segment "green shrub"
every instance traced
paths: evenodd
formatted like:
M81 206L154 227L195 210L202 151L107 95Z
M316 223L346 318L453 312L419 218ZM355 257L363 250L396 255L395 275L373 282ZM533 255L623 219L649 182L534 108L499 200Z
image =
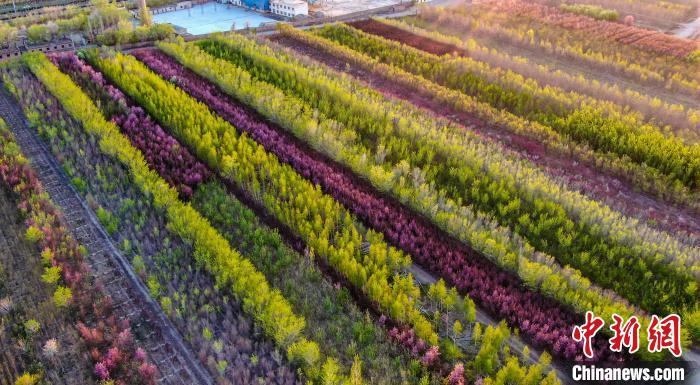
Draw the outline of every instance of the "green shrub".
M38 383L40 379L38 375L28 374L30 373L25 373L18 377L15 382L14 385L34 385Z
M206 326L203 330L202 335L203 333L203 338L207 341L211 341L213 337L213 332L207 327Z
M311 368L314 367L320 358L320 352L317 345L304 339L302 339L290 345L287 351L288 360L303 367L307 367Z
M174 28L169 24L154 24L150 27L142 26L130 30L124 29L115 29L109 30L104 33L97 36L97 41L101 44L111 46L119 44L138 43L136 42L163 40L170 38L175 34Z
M40 324L34 319L28 319L24 324L24 328L25 332L29 335L33 335L37 333L40 329Z
M700 50L696 50L692 52L686 57L686 61L687 61L694 64L696 63L700 63Z
M54 302L56 306L60 308L63 307L67 307L70 302L72 298L72 292L69 288L62 286L58 286L53 296Z
M26 30L28 42L36 44L50 41L52 37L50 32L47 26L43 25L32 25Z
M27 229L26 234L26 238L29 242L33 243L37 243L42 239L43 239L44 235L40 229L35 226L31 226Z
M169 297L166 296L161 298L160 303L163 310L166 314L172 314L173 310L173 306L172 301Z
M700 341L700 309L699 309L691 313L687 314L683 317L683 321L692 341Z
M142 257L140 255L136 255L133 259L132 261L132 265L134 270L138 275L142 275L146 273L146 266L144 262Z
M44 265L51 265L54 257L54 253L51 249L47 247L41 253L41 258Z
M152 298L157 298L160 296L161 290L161 286L157 279L153 276L149 276L147 280L147 285L149 289L150 294Z
M61 269L59 266L53 266L49 267L45 267L44 272L42 276L42 281L46 283L51 285L55 284L59 281L60 277Z
M72 178L71 182L74 186L81 194L85 194L87 190L87 185L85 181L81 178L77 177L73 177L75 178Z
M559 8L563 11L591 17L595 19L600 20L615 21L619 19L619 14L617 11L600 7L595 5L581 4L562 4Z
M98 219L102 225L108 233L108 234L113 235L118 229L118 219L115 217L108 211L101 207L98 207L96 214Z

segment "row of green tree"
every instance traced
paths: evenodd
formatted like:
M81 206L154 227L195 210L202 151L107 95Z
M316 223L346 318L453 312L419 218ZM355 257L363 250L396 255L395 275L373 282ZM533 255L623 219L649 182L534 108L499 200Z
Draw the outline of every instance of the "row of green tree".
M658 128L648 124L641 124L618 113L613 115L577 95L579 100L570 100L577 96L552 87L541 87L535 82L511 71L501 71L467 57L438 56L402 44L365 33L345 25L330 25L317 30L318 34L373 57L382 62L396 66L447 87L461 91L499 108L503 108L515 114L550 126L563 134L603 152L610 152L656 168L692 189L700 188L700 145L686 145L678 138L664 135Z
M602 222L579 220L579 216L590 215L580 203L574 215L566 210L569 202L551 198L541 192L553 187L561 190L553 181L535 176L534 170L525 171L528 166L521 162L503 157L498 150L487 151L486 144L463 140L463 134L454 140L444 140L445 129L431 138L423 134L428 127L437 127L416 114L389 113L388 104L377 97L361 97L372 93L360 86L330 78L319 69L310 71L302 66L284 62L292 60L283 54L267 50L251 41L237 36L226 39L218 38L197 43L205 51L245 68L253 77L270 83L295 95L322 113L353 129L354 140L349 144L367 159L372 159L388 173L395 173L395 168L408 167L413 174L414 184L436 185L439 196L450 198L459 206L470 205L527 239L534 248L554 256L564 265L570 265L580 270L592 280L619 293L646 309L678 311L694 307L697 298L694 278L681 263L674 267L667 264L661 252L650 253L635 243L629 244L603 234L596 228ZM643 292L651 287L666 293L671 292L677 297L662 300ZM656 278L652 283L647 278L651 273ZM632 274L639 279L627 279Z
M552 92L544 93L543 86L556 87L557 100L547 101L559 103L563 106L571 109L583 104L594 106L606 115L627 120L632 124L641 124L648 122L671 132L688 143L700 142L700 111L684 104L665 101L664 97L637 91L627 86L598 81L576 71L570 72L548 64L544 64L491 47L486 39L476 38L460 38L449 32L450 30L439 25L420 23L421 27L411 23L411 19L407 20L387 19L374 19L374 20L446 45L455 49L461 50L460 54L489 65L493 68L480 72L492 81L501 83L506 82L509 87L519 87L523 82L521 78L509 80L513 75L506 73L503 79L493 79L487 75L493 73L492 69L510 70L532 80L527 82L528 88L533 88L545 98L550 97L554 100Z
M504 44L535 51L536 54L553 56L559 59L585 65L592 70L610 73L644 84L668 88L692 95L700 91L699 77L695 74L697 66L688 61L665 55L659 55L617 42L593 38L587 33L538 22L530 18L522 17L495 11L487 7L479 7L478 12L471 8L460 7L449 10L434 8L427 8L409 22L429 28L438 25L441 31L462 37L475 36L492 39Z
M279 24L280 31L287 36L334 56L339 57L354 65L407 88L420 95L432 98L460 112L465 113L506 130L512 134L529 138L545 145L549 151L560 156L568 156L578 161L605 171L637 186L644 191L665 200L688 206L696 210L700 210L700 193L691 194L687 188L678 183L674 184L670 178L649 167L633 162L629 159L616 157L612 154L604 154L582 145L562 135L550 127L518 117L506 111L497 109L486 103L480 102L462 92L444 87L419 76L407 72L397 67L382 63L373 58L315 35L298 32Z
M566 188L555 187L556 194L542 194L556 183L546 178L533 178L534 172L521 173L527 167L524 162L506 161L495 167L488 167L488 159L503 158L493 154L467 159L465 150L461 156L438 156L450 143L444 142L443 146L429 145L424 139L393 136L387 139L386 149L396 152L395 161L409 159L412 166L422 167L428 180L443 188L444 193L458 202L465 202L492 216L529 240L534 247L558 258L560 262L578 268L594 281L617 292L650 311L677 311L694 307L696 300L696 280L683 265L693 268L698 251L689 249L674 257L677 267L668 264L669 253L656 246L647 249L639 245L650 244L639 236L631 236L636 242L621 242L618 237L599 230L604 226L620 227L620 223L612 223L599 220L611 214L601 216L599 204L583 199L578 203L564 200L555 195L565 195ZM429 54L375 36L371 36L345 25L333 25L322 28L318 33L363 52L370 51L381 57L391 57L408 67L413 67L411 57L418 63ZM665 293L672 293L670 300L649 297L640 292L650 285ZM638 279L632 280L620 281L631 274ZM493 90L498 86L489 84L484 89ZM655 277L654 283L648 282L649 273ZM511 168L511 173L504 172L504 166ZM371 111L372 106L366 103L364 108ZM344 112L338 110L337 115L341 117ZM390 154L384 159L392 159Z
M414 183L412 171L405 162L399 164L393 169L385 170L368 161L379 155L359 146L353 142L357 135L353 130L344 128L342 124L324 117L298 98L285 94L270 84L251 78L250 74L229 62L211 57L195 46L178 43L162 43L158 46L187 67L216 84L231 95L251 106L270 120L276 122L293 134L370 181L379 189L390 192L402 201L490 258L500 266L516 272L530 287L584 312L592 307L599 314L610 315L614 313L629 315L635 312L627 304L611 297L594 286L575 269L557 267L550 257L544 257L507 228L500 227L487 217L473 212L469 206L459 206L437 193L432 185ZM286 27L284 33L298 34L312 41L320 38ZM391 106L377 101L376 105L390 112ZM254 49L266 54L270 51L263 45ZM291 110L284 106L297 106Z
M439 343L430 323L416 310L422 295L410 276L403 276L395 273L410 263L410 258L384 242L380 234L366 229L344 208L271 154L261 145L244 136L238 136L234 128L183 92L154 74L130 56L118 55L113 60L91 56L91 60L99 66L105 74L159 119L187 144L202 156L212 156L212 147L219 149L209 164L236 182L255 197L281 221L296 231L319 256L326 259L355 285L360 288L395 320L411 325L418 336L435 346ZM480 340L480 349L474 364L485 360L492 366L481 367L475 372L484 375L493 375L505 360L513 361L507 347L508 329L503 325L498 328L488 327L484 339ZM466 312L465 320L471 324L474 320L474 304L466 298L462 307L455 290L447 291L441 280L427 290L432 301L439 303L445 315L458 308ZM553 383L557 383L555 373L544 373L548 362L545 357L543 362L532 367L522 366L520 370L535 373ZM449 341L442 339L440 343L442 354L450 358L463 356ZM299 115L298 106L288 104L285 115ZM282 105L270 105L268 98L267 108L278 110ZM498 329L502 338L488 337ZM260 103L265 97L258 93ZM328 372L325 364L322 370Z
M33 53L24 55L23 61L69 114L83 125L84 129L99 138L99 145L104 153L117 159L127 167L136 185L148 195L152 196L155 204L166 212L170 228L183 239L193 245L195 259L211 272L220 286L230 288L243 302L245 311L250 313L265 332L280 347L287 350L289 360L300 363L309 373L320 370L320 356L318 346L301 335L306 321L293 313L289 304L278 291L271 288L265 278L249 261L233 250L225 240L195 209L179 200L177 191L156 173L149 169L143 156L118 129L113 123L106 121L96 106L68 77L60 72L43 54Z
M306 140L313 136L324 137L332 141L337 135L342 136L350 133L347 131L334 131L342 128L341 124L323 117L294 96L286 95L278 89L266 83L255 80L248 73L226 61L216 59L206 54L195 46L180 43L159 43L160 48L197 73L217 84L224 90L255 109L271 121L276 122ZM441 279L435 285L431 285L427 291L429 302L437 304L437 308L431 310L440 321L450 323L452 311L466 312L464 318L470 328L474 318L474 303L466 298L464 309L459 309L461 303L454 288L448 290ZM315 148L322 148L336 154L348 154L341 147L329 142L323 143L311 143ZM480 349L492 352L500 357L504 355L503 345L498 344L498 350L488 343L480 345ZM500 362L489 353L481 355L487 357L493 371L500 366ZM451 326L455 334L459 334L462 330L461 322L456 321ZM485 375L492 374L490 370L476 371L477 375ZM471 362L467 364L471 368L475 365ZM480 341L473 340L477 345Z
M102 58L93 53L89 59L104 73L165 126L171 128L171 133L209 165L252 195L280 221L298 233L310 248L378 304L380 308L397 321L411 325L419 336L432 345L438 345L438 337L429 321L418 310L420 292L409 275L401 275L397 273L410 264L410 258L400 251L387 245L380 234L363 228L351 214L330 196L326 194L247 136L240 136L235 128L179 89L156 75L132 57L118 54L113 58ZM369 248L363 253L364 244L370 244Z

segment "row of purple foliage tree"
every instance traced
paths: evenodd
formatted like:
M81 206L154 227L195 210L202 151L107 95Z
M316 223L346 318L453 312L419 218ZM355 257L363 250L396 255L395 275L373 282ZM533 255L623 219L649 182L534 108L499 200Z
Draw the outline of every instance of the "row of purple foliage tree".
M264 379L266 383L285 384L299 383L292 369L276 360L270 343L252 329L252 321L242 315L242 304L222 298L214 288L210 276L190 267L191 258L177 258L163 266L156 260L169 257L160 254L165 248L145 259L147 265L153 263L152 276L171 273L171 269L179 269L179 273L166 278L169 286L183 295L176 309L183 312L182 318L173 316L172 320L184 335L190 335L189 345L202 364L206 366L219 384L247 384L258 383ZM52 61L92 98L103 114L116 124L132 143L143 151L150 151L146 160L151 168L158 166L155 170L175 188L185 187L187 191L195 191L199 184L208 181L212 173L165 131L118 89L107 82L101 73L72 53L64 53L50 56ZM201 311L207 306L213 306L218 310L215 315ZM169 308L164 307L164 311L170 315L174 314L174 305ZM193 287L201 293L192 296ZM255 363L251 362L250 356L258 358ZM142 270L142 279L146 280L146 272ZM187 175L195 175L194 179L187 179ZM127 235L126 239L139 239ZM173 184L178 182L184 183L179 186ZM131 195L121 195L125 199ZM159 229L166 225L161 223ZM182 322L187 324L183 329Z
M171 185L177 188L182 198L189 199L192 195L196 186L210 178L211 173L205 165L201 163L147 115L143 109L130 103L120 90L106 82L103 75L77 57L74 53L51 54L49 58L63 71L86 77L90 81L82 82L83 85L97 87L94 91L106 93L113 105L106 109L112 113L108 118L118 125L134 146L142 152L149 166L157 172Z
M196 99L208 106L238 129L249 134L255 140L310 181L319 185L366 223L384 234L393 243L413 256L419 264L438 274L474 300L482 309L495 316L506 320L511 327L516 327L536 346L549 348L556 356L581 360L581 347L571 336L573 325L582 322L583 317L555 301L529 289L515 276L499 268L464 244L455 240L396 201L381 194L351 172L305 145L283 129L268 122L203 78L190 71L162 52L154 49L141 49L132 54L165 79L172 81ZM594 340L596 360L620 360L624 358L610 352L605 338L600 336Z

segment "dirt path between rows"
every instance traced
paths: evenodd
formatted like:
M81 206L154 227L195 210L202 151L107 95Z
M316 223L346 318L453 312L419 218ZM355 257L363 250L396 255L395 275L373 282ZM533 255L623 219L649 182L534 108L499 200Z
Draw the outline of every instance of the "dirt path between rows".
M324 192L333 195L339 202L349 209L368 227L382 232L392 245L415 257L412 272L420 270L423 274L414 277L421 283L434 282L437 276L444 277L449 284L459 285L461 292L471 295L483 320L505 319L511 325L519 325L526 315L516 316L510 310L495 304L491 292L508 292L520 300L519 304L542 314L547 314L552 322L566 318L563 322L567 327L580 319L579 314L569 307L539 292L526 288L517 276L501 269L485 256L446 233L424 217L412 211L390 196L376 190L371 184L348 169L309 147L307 143L273 123L268 121L256 112L189 70L177 64L178 72L161 72L164 77L181 79L188 77L190 81L178 81L185 91L207 105L243 132L249 132L252 138L293 168L308 180L320 186ZM448 253L440 253L438 244L451 252L461 273L453 273L440 262ZM454 283L457 276L471 276L470 283ZM386 225L384 221L388 219L380 211L398 214L391 216L393 225ZM205 82L207 90L196 90L189 85ZM271 227L282 229L281 234L292 234L290 230L272 222ZM234 106L242 112L241 116L226 110L224 106ZM475 282L496 287L491 291L483 291ZM177 62L163 53L157 53L163 61ZM256 120L265 123L256 129L248 123ZM534 342L534 333L523 332L522 336ZM425 247L417 247L407 239L414 239ZM372 203L367 206L359 205L357 199ZM255 211L265 219L265 209ZM354 186L348 189L340 186ZM547 345L541 341L537 345ZM243 202L249 204L250 198ZM419 238L414 234L423 234Z
M185 344L184 339L173 326L157 303L151 298L147 288L137 277L128 261L112 242L95 215L72 185L51 152L42 141L36 131L30 127L19 106L6 89L2 88L0 92L0 115L7 122L23 152L37 171L38 177L51 199L64 213L67 225L74 238L88 250L86 260L96 277L104 284L104 290L113 298L115 311L119 319L127 319L158 370L159 376L157 382L163 385L184 385L188 384L213 385L213 381Z

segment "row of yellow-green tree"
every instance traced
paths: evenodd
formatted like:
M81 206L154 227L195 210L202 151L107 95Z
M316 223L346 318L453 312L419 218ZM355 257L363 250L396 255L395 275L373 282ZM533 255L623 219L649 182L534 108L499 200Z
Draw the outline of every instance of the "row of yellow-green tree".
M487 217L473 213L468 206L459 207L452 202L445 201L428 185L417 185L406 179L411 177L410 168L402 171L403 165L398 165L393 169L385 170L366 160L378 156L353 142L357 134L336 121L331 120L318 113L306 103L293 95L286 95L279 89L267 83L255 79L247 72L227 61L211 57L195 46L181 43L160 43L160 48L187 67L218 85L223 90L254 108L270 120L276 122L317 149L371 181L379 189L392 192L402 201L425 215L437 224L490 257L501 266L514 271L531 287L544 293L583 312L592 307L600 314L632 314L635 310L605 294L574 270L559 267L549 258L544 258L506 228L500 228ZM272 53L266 46L257 46L251 42L248 48L263 55ZM289 28L291 34L301 34L312 39L320 38ZM391 106L377 101L377 106L390 110ZM304 71L302 63L294 63L294 68ZM437 210L441 199L444 206ZM274 57L267 58L274 61Z
M688 206L696 210L700 210L700 192L691 193L684 185L674 184L670 178L649 167L633 162L629 159L595 151L562 135L550 127L521 118L483 102L479 102L470 96L456 90L450 89L432 82L424 78L407 72L397 67L382 63L375 59L316 35L305 33L280 25L280 32L284 35L351 63L382 78L389 80L420 95L432 98L459 112L468 114L504 129L513 134L526 137L544 144L549 151L560 156L567 156L585 164L591 165L637 186L642 190L664 200Z
M510 71L499 71L467 57L441 57L378 36L365 33L346 25L335 24L315 30L320 35L373 57L382 62L393 65L450 88L458 90L499 108L503 108L513 113L549 126L563 134L603 152L609 152L655 168L691 189L700 188L700 145L688 145L676 137L666 136L655 127L628 119L624 115L609 116L598 107L588 102L569 100L575 96L550 87L540 88L536 83Z
M66 75L61 73L42 53L32 53L24 56L23 61L69 114L80 123L87 132L99 139L100 149L106 154L115 158L126 166L135 184L146 194L152 196L155 205L165 211L170 228L184 240L192 244L195 258L213 274L218 285L229 288L243 303L244 310L254 318L269 337L281 348L286 349L290 360L299 363L310 373L318 373L321 367L319 350L316 344L308 340L302 335L305 325L304 319L295 315L289 304L277 290L272 289L262 274L246 259L230 247L223 237L193 208L179 200L177 191L148 166L143 156L119 131L116 125L105 120L97 107ZM334 360L330 358L326 361L332 366Z
M489 77L489 81L507 82L508 86L519 87L524 82L527 89L534 88L548 102L561 102L562 106L571 109L583 104L594 106L606 115L627 120L632 124L641 124L649 122L659 126L663 130L670 129L675 135L689 143L700 142L700 133L697 132L700 127L700 111L678 102L669 102L667 98L637 91L634 87L599 81L576 72L572 73L548 64L539 63L522 56L512 55L506 51L494 48L482 39L468 38L463 40L450 33L443 33L439 25L428 25L423 29L407 21L398 19L373 19L377 21L462 50L461 54L492 66L483 73L487 75L500 68L505 71L509 70L523 76L527 82L507 72L504 80ZM556 87L550 92L543 92L545 87ZM551 98L552 93L558 95L556 99Z
M94 54L89 58L102 72L171 131L173 135L213 168L258 199L276 218L296 232L319 257L323 258L395 320L412 326L418 335L431 345L438 345L439 340L429 321L418 310L420 292L413 282L411 276L398 273L411 262L408 256L385 243L381 234L363 228L351 214L330 196L326 194L247 136L240 135L232 125L210 112L207 107L156 75L132 57L118 54L113 58L102 58ZM371 247L363 254L363 245L368 243Z
M495 40L501 43L531 50L539 54L550 55L568 61L572 61L644 84L659 86L691 94L700 92L700 77L693 72L698 63L666 55L661 55L646 51L622 43L593 38L584 32L539 22L530 18L497 11L487 5L474 8L458 7L450 9L426 8L414 19L424 25L440 25L441 30L456 33L460 36L477 36Z
M90 59L111 79L160 120L199 155L211 161L211 165L254 196L281 221L297 232L320 257L325 258L354 285L362 290L394 319L411 326L419 337L434 345L438 344L437 336L425 318L415 310L422 295L409 276L389 275L410 263L409 257L383 242L381 235L371 230L365 230L347 210L299 175L289 166L280 162L261 145L244 136L238 136L235 128L174 86L154 74L131 56L117 55L117 60L90 55ZM489 338L497 330L492 327L487 328L486 337L480 341L480 353L470 365L479 375L497 375L502 362L508 362L511 369L518 359L512 359L506 346L509 333L504 326L499 326L501 338ZM276 103L270 98L280 93L258 88L258 101L265 104L266 108L310 125L313 121L312 117L300 111L298 104ZM546 357L543 362L530 367L518 365L518 370L529 374L531 379L546 377L550 383L557 383L556 375L544 371L548 361ZM439 341L442 354L451 359L463 356L451 342L443 339ZM444 298L451 298L450 303L455 303L456 292L452 290L436 296L439 303ZM467 321L473 322L473 303L466 298ZM250 91L250 83L238 83L238 88ZM203 145L196 135L203 134L207 139ZM244 72L234 71L224 73L231 76ZM223 150L213 155L212 146ZM429 288L442 287L440 281ZM368 243L363 253L360 246ZM187 131L200 129L199 134ZM215 131L221 135L206 135ZM190 120L182 119L189 114ZM174 114L178 110L185 113Z
M505 157L485 143L470 140L461 132L451 132L417 113L390 113L391 105L367 89L347 80L330 78L321 67L311 71L299 63L285 63L293 59L238 36L231 36L227 39L218 38L197 43L208 52L247 69L253 77L272 84L300 98L324 114L353 129L353 135L343 148L353 148L360 158L374 160L376 167L383 168L388 178L378 185L391 185L391 176L402 164L420 171L420 178L413 182L436 187L438 197L449 198L459 206L469 205L529 240L531 245L556 257L563 265L567 264L579 269L594 281L649 309L693 309L697 287L684 265L693 263L692 250L676 261L675 269L664 263L663 250L649 252L643 240L628 229L628 238L624 241L599 230L605 217L611 228L619 226L620 215L613 216L594 202L587 202L572 192L568 200L561 199L563 188L522 162ZM674 303L639 293L650 286L679 294ZM640 283L647 274L653 274L657 281ZM640 280L622 280L631 274L639 275ZM517 267L517 261L510 260L511 269ZM589 222L577 220L587 214Z

